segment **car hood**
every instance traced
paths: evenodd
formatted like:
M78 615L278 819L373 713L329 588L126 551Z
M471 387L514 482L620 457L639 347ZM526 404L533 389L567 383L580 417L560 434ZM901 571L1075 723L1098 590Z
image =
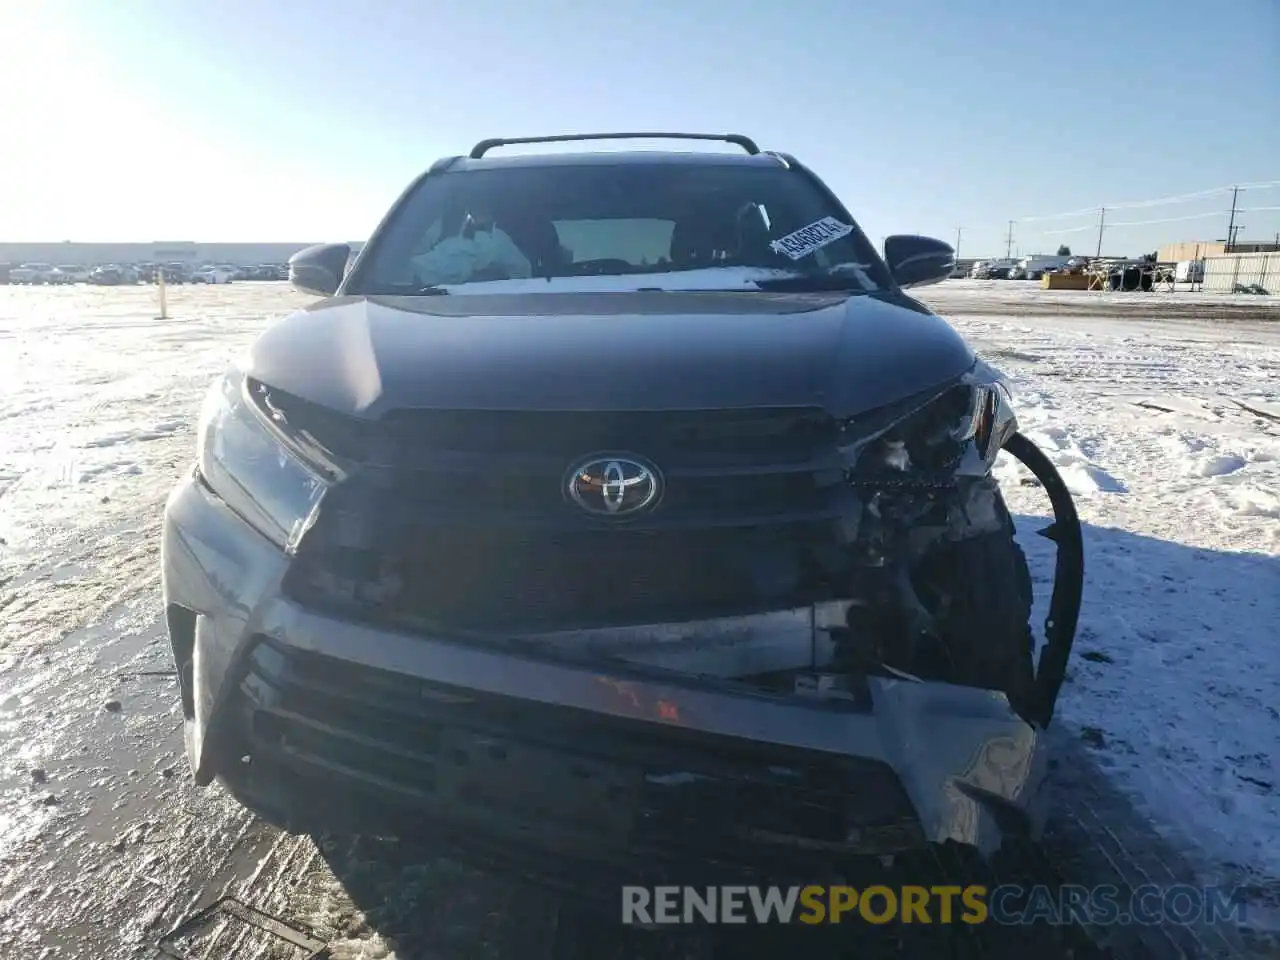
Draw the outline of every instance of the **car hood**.
M712 409L775 406L821 406L840 416L870 409L945 382L967 370L976 358L960 336L943 320L915 305L867 295L795 293L642 292L422 297L350 297L325 300L289 316L264 331L251 348L246 373L264 383L342 413L371 418L397 408L592 410Z

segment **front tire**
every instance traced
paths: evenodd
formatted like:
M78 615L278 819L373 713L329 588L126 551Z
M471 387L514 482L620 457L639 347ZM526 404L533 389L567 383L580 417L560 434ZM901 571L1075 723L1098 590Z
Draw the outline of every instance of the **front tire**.
M1030 624L1033 599L1032 580L1024 553L1016 541L1013 520L997 494L998 528L954 541L944 541L931 550L913 573L913 583L935 622L935 636L921 643L917 656L925 659L929 673L952 683L1003 691L1017 704L1030 695L1034 676L1034 637Z

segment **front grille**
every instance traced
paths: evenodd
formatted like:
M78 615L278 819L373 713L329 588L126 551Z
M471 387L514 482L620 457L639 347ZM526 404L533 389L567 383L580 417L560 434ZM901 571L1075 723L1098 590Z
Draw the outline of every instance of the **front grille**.
M289 396L271 393L270 404L288 423L331 452L358 459L361 466L327 496L316 527L306 536L286 587L297 600L313 605L336 605L363 618L415 621L474 629L554 629L723 616L808 603L829 597L832 560L839 557L831 524L848 492L836 460L836 423L818 408L656 412L569 412L397 410L362 431ZM656 508L624 523L589 515L565 493L566 473L582 459L606 452L628 452L654 463L663 477L663 494Z
M283 647L260 637L240 689L251 713L252 749L347 776L355 786L371 787L411 805L452 804L511 823L601 832L635 844L674 848L690 856L734 856L745 841L830 852L890 842L910 846L919 842L919 829L910 801L892 768L878 761L788 748L434 684Z
M663 530L525 531L459 527L401 531L381 542L377 550L335 547L300 555L285 584L293 598L320 608L330 604L359 611L361 618L393 623L398 621L479 630L533 631L683 620L746 614L831 599L838 592L820 558L839 553L827 525L766 530L741 527Z
M394 409L373 423L337 414L321 406L254 381L251 392L258 404L284 429L303 436L336 457L361 464L430 471L527 466L549 460L567 463L600 450L633 450L672 468L711 468L759 470L789 466L802 468L817 454L827 450L840 433L837 422L819 407L798 407L671 411L562 411Z
M505 464L497 456L482 462L438 463L435 469L370 469L366 475L384 497L393 498L417 518L446 520L463 516L476 525L570 523L579 519L574 507L565 500L563 489L569 457L546 458L536 463L514 460ZM649 522L735 522L791 516L800 518L824 513L832 496L813 469L747 472L668 468L663 470L665 483L661 514Z

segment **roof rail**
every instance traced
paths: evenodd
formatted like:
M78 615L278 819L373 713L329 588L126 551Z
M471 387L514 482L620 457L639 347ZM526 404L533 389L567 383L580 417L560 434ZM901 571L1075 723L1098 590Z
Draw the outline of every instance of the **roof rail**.
M482 158L490 149L501 146L540 143L551 143L592 140L641 139L669 139L719 141L738 145L751 155L759 154L760 150L754 141L745 136L736 134L710 134L667 132L621 132L617 133L573 134L536 137L496 138L482 140L473 147L469 155L470 160Z
M445 171L461 158L457 156L452 156L439 159L432 164L428 171L431 174L443 172Z

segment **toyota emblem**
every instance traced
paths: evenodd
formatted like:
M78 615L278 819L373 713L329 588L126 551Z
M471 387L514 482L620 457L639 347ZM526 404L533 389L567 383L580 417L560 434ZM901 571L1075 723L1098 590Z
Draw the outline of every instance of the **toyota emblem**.
M622 518L632 516L652 507L658 502L662 492L661 478L655 466L632 456L600 455L584 461L571 468L566 477L565 488L567 497L585 511L597 516Z

